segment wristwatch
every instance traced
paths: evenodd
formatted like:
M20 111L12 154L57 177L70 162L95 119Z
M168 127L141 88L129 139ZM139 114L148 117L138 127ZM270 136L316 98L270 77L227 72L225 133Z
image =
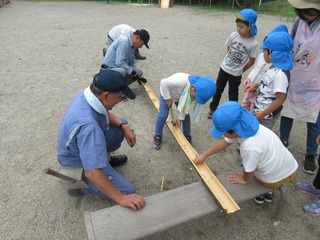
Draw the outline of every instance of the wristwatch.
M119 126L119 127L121 130L123 125L127 125L129 123L126 121L122 121L120 125Z

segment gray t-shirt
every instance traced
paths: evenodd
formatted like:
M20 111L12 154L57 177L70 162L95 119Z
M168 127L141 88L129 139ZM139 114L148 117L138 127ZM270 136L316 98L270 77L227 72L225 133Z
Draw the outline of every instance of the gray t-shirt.
M250 58L257 58L258 54L258 43L253 36L247 39L241 38L238 32L233 32L226 41L225 45L229 46L230 48L221 65L221 68L226 72L234 76L238 76L242 75L244 66L245 66Z

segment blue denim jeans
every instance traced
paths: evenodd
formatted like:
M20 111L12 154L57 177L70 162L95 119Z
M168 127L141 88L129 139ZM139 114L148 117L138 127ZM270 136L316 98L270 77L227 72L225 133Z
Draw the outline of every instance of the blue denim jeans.
M156 120L155 131L155 135L158 135L163 136L163 128L169 113L169 108L166 103L162 95L160 93L160 97L159 99L160 103L159 112L158 116ZM182 123L183 129L183 133L185 136L189 136L191 133L190 119L190 115L189 114L185 116L185 120ZM177 107L178 104L179 103L175 103Z
M318 145L316 142L317 137L320 133L320 112L319 114L315 124L313 123L307 122L307 135L306 150L306 154L315 155L317 154ZM282 116L281 118L280 127L280 139L283 141L289 141L290 134L292 127L293 123L293 119Z
M119 189L123 194L130 194L135 193L136 190L133 184L120 174L114 169L112 167L108 162L106 167L105 167L101 169L102 171L115 187ZM110 126L107 137L106 136L107 152L111 152L115 151L120 148L121 144L124 139L124 135L123 131L119 128L115 126ZM110 199L109 197L102 192L83 174L83 177L84 181L88 184L89 188L87 188L81 189L83 193L89 193L98 195L102 197ZM118 116L121 120L125 120L122 116Z

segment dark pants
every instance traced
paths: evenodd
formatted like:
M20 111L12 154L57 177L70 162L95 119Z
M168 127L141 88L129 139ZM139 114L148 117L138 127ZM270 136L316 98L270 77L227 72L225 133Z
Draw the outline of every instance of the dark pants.
M316 141L317 138L320 133L320 114L319 112L316 122L314 123L307 122L307 135L306 150L306 154L315 155L317 154L318 146L317 142ZM289 139L291 131L293 124L293 119L291 118L286 117L282 116L281 118L280 127L280 139L283 141L289 141Z
M228 94L229 98L229 101L234 101L238 102L238 89L241 82L241 77L243 76L234 76L225 72L222 68L220 68L218 76L216 83L217 89L215 95L214 95L210 104L210 110L215 111L218 106L223 92L227 83L228 81L229 83L229 90Z
M313 179L313 184L316 189L319 190L320 190L320 168L318 168L318 171L316 176L314 180ZM320 155L318 158L318 163L320 167Z

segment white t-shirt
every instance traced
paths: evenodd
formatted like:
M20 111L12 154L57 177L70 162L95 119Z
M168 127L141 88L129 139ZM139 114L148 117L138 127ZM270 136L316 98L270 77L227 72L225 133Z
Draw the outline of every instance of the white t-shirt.
M172 99L174 103L175 102L179 102L180 98L181 95L184 89L184 88L188 82L188 77L191 75L184 73L176 73L166 78L162 79L160 82L160 92L165 100ZM185 113L181 112L178 113L178 118L182 120L186 119L185 118Z
M105 38L107 45L112 43L113 42L109 42L108 35L110 36L113 41L115 41L118 37L128 35L132 35L135 30L130 26L126 24L119 24L111 29L108 33Z
M254 107L254 111L256 112L260 112L264 110L269 107L276 98L276 93L280 92L282 93L286 93L289 85L288 79L286 75L282 70L275 67L273 68L267 68L265 72L262 75L262 77L260 81L256 78L255 82L260 82L260 86L258 89L258 95L255 102ZM271 119L274 117L272 112L264 117L264 119Z
M264 58L264 54L262 53L260 54L259 54L255 62L255 64L253 68L249 74L248 77L249 79L250 77L251 83L260 83L261 80L264 74L272 64L273 63L266 63L265 59Z
M243 163L244 170L247 172L254 172L255 176L262 181L268 183L275 183L280 181L286 178L292 174L297 170L298 166L297 162L291 153L284 147L279 138L274 132L260 124L257 132L254 136L247 138L238 138L234 139L224 138L229 143L240 143L240 152Z
M258 55L258 50L259 48L258 43L253 36L247 39L241 38L238 32L233 32L226 41L225 45L229 46L230 48L221 65L221 68L226 72L234 76L239 76L243 73L243 69L246 64L250 58L256 58Z

